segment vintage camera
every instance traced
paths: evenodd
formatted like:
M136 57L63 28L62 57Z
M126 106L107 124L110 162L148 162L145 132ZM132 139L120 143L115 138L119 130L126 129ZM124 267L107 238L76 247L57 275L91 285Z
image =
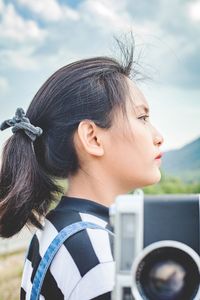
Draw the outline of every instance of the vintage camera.
M113 227L115 234L113 250L116 263L115 280L115 285L112 295L112 300L200 300L200 195L171 195L149 196L144 195L142 190L136 190L134 194L118 195L109 210L110 218L110 222Z

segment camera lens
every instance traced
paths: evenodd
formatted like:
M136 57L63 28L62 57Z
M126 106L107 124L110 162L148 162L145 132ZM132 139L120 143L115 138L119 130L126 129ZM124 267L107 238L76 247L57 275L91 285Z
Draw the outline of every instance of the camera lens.
M141 299L152 300L194 300L199 290L200 281L199 262L197 253L192 249L185 245L188 251L170 245L161 246L163 242L158 242L156 247L147 253L137 262L137 266L134 267L134 281L135 287L140 295Z
M160 296L167 297L169 298L179 293L184 286L184 282L186 274L186 271L182 266L171 260L167 260L169 261L161 261L154 264L156 265L152 267L149 272L148 279L147 277L149 287L154 293Z

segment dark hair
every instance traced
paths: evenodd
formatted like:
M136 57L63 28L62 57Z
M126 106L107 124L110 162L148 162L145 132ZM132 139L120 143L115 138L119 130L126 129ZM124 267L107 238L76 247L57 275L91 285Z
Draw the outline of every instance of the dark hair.
M76 61L65 66L56 71L42 86L35 95L28 108L26 114L32 124L42 128L43 134L35 139L33 144L23 130L19 130L8 139L4 146L2 154L2 164L0 174L0 236L5 237L9 237L20 231L25 224L32 224L38 228L43 229L40 218L46 214L51 204L56 198L57 193L63 193L62 187L55 183L55 179L67 178L69 174L75 175L80 167L80 165L74 144L73 137L80 121L84 119L90 119L102 128L109 129L111 126L115 110L120 107L125 114L125 99L127 95L127 88L126 77L137 75L137 72L131 73L132 67L135 62L133 60L134 46L134 42L127 47L117 39L123 58L121 63L114 58L108 57L95 57Z

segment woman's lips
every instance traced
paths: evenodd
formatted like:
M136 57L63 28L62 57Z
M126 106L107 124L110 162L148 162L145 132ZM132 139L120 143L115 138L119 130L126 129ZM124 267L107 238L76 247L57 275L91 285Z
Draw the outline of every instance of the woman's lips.
M162 153L161 153L154 159L161 159L162 157Z
M160 165L162 161L161 159L162 157L162 153L160 153L155 159L156 162Z

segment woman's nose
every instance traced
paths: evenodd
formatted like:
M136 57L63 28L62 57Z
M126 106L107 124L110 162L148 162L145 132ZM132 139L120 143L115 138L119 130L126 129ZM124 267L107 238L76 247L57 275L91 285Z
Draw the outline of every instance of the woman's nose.
M160 146L163 144L164 140L163 136L158 132L157 132L154 137L154 144Z

